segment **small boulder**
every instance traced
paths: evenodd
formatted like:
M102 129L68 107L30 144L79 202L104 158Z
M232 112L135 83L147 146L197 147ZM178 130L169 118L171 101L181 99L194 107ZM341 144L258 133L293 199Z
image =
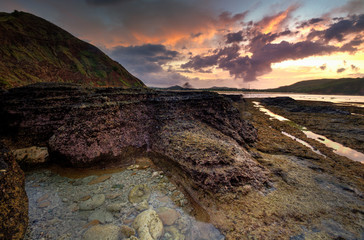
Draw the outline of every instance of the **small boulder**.
M84 234L82 238L84 240L106 240L104 239L111 240L118 240L120 237L120 231L119 227L111 224L106 224L108 225L96 225L88 229Z
M149 209L139 214L135 219L133 223L133 227L137 230L140 240L155 240L159 238L162 235L163 231L163 224L161 220L159 218L156 212L152 209Z
M82 210L92 210L100 206L104 203L105 199L105 195L103 194L98 194L96 195L95 195L89 199L80 203L79 204L79 209Z

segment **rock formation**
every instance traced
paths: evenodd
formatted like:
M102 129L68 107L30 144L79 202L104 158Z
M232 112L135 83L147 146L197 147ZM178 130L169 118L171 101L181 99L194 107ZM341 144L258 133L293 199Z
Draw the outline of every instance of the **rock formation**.
M215 93L199 92L160 92L144 89L126 90L119 88L87 88L70 84L46 84L42 83L9 90L0 94L0 112L2 116L0 126L5 131L1 133L16 142L19 147L38 146L48 146L50 151L50 159L57 159L77 167L86 167L112 161L117 162L136 151L148 151L163 155L184 171L199 187L214 191L221 191L248 184L258 188L268 181L266 172L250 155L244 148L256 140L257 135L253 126L240 118L240 113L232 105L230 100Z
M23 171L22 171L12 155L8 154L8 152L0 142L0 239L22 239L26 230L28 222L28 205L27 196L24 188L25 178Z

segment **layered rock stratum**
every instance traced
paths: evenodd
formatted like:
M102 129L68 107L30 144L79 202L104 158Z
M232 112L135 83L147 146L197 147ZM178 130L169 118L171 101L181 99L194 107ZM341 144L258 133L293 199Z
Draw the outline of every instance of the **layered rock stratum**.
M152 152L166 157L170 163L176 165L203 190L221 191L248 184L260 189L268 180L266 170L253 159L245 148L257 139L257 133L253 126L241 119L239 111L233 107L231 100L214 93L194 92L173 93L148 90L127 90L120 88L87 88L72 84L47 84L43 83L9 90L0 94L1 127L3 134L22 147L35 146L49 146L50 158L78 167L100 166L106 163L127 161L127 157L137 152Z

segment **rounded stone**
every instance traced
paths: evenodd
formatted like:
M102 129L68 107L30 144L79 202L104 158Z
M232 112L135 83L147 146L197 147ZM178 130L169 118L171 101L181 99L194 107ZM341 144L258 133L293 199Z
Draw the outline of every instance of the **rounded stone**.
M108 225L96 225L88 229L84 234L82 238L84 240L116 240L120 239L120 231L119 227L111 224L106 224Z
M137 185L130 190L128 198L131 203L139 203L143 201L148 201L150 196L151 192L149 188L146 184L139 184L141 185Z
M165 207L160 207L162 208L158 208L157 210L159 218L160 218L164 225L170 225L174 224L179 217L180 217L180 213L178 212L174 209Z
M103 194L98 194L96 195L95 195L89 199L80 203L79 204L79 209L82 210L92 210L100 206L104 203L105 199L105 195Z
M137 230L140 240L155 240L162 236L163 230L163 224L161 220L159 218L156 212L152 209L149 209L139 214L135 219L133 223L133 227Z

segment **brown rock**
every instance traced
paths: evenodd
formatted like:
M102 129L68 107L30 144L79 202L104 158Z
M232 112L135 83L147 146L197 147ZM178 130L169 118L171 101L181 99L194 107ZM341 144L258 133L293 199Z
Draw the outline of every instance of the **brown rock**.
M23 239L28 223L28 199L24 188L25 180L24 174L13 157L8 154L5 154L6 150L4 150L0 142L0 169L5 171L0 171L0 239Z
M178 212L174 209L169 208L165 207L162 207L157 209L157 213L159 217L162 221L164 225L170 225L174 224L176 220L180 217L180 213Z

